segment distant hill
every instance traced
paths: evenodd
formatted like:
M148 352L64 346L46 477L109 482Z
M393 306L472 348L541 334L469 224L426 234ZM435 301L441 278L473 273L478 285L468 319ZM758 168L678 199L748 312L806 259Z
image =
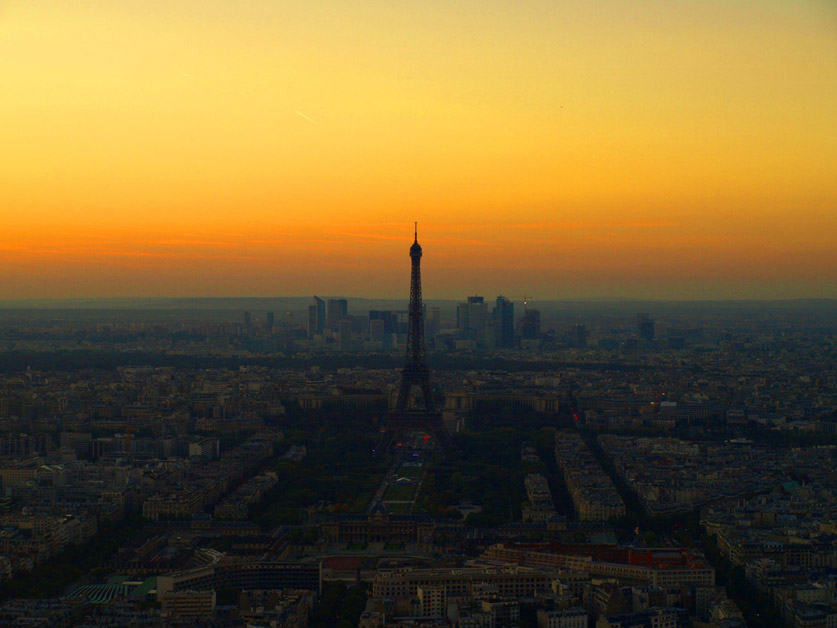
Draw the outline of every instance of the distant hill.
M102 322L146 321L243 321L243 312L248 311L257 319L263 319L267 312L274 312L277 321L287 320L297 324L306 322L308 306L312 303L312 296L287 297L128 298L0 300L0 323ZM528 307L540 310L542 320L559 324L582 321L598 317L628 319L643 311L658 319L727 317L761 319L768 315L771 319L803 319L830 327L837 319L837 299L814 299L754 301L656 301L625 299L603 299L599 300L563 300L531 301ZM406 311L408 304L407 294L403 299L379 299L318 295L326 301L331 298L347 298L349 314L364 316L371 310L387 310ZM457 300L425 299L427 307L439 306L444 320L454 320ZM523 315L523 304L515 303L515 316ZM493 307L493 297L485 297L489 308Z

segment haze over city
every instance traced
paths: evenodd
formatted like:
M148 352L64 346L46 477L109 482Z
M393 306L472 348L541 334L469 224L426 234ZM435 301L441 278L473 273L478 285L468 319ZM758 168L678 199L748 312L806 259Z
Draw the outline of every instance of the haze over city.
M405 299L405 247L417 219L425 254L425 296L451 299L470 293L557 298L739 299L837 297L837 124L837 5L830 1L652 2L335 2L205 1L12 2L0 8L0 71L4 80L0 111L0 294L4 298L299 295L315 293Z
M833 0L108 0L5 0L0 12L0 627L19 628L837 628L837 2Z

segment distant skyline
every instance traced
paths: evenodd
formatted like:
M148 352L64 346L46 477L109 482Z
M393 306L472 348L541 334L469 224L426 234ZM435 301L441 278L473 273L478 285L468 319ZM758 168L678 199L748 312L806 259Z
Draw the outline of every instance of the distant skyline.
M4 78L0 119L0 299L39 298L329 295L407 299L412 222L418 219L425 298L459 299L471 294L537 299L757 299L837 297L837 6L832 0L650 1L559 2L543 0L388 3L377 0L304 2L208 0L10 1L0 9L0 73Z

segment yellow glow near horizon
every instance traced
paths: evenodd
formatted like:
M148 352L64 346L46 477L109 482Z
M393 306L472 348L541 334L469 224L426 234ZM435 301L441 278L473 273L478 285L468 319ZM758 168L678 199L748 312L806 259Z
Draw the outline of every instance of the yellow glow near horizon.
M548 297L626 296L679 298L837 296L837 7L824 1L560 2L305 2L208 0L171 3L154 0L13 2L0 7L0 269L0 297L334 294L396 296L405 292L411 221L420 221L427 296L526 292Z

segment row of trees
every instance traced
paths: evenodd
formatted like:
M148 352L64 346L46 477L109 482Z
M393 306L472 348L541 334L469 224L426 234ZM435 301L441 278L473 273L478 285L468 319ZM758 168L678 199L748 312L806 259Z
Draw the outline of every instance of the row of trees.
M65 593L70 586L89 574L96 575L102 563L108 560L125 541L142 530L143 521L138 512L125 521L119 522L109 522L102 525L96 535L85 545L69 545L59 554L28 572L20 572L15 574L14 578L0 583L0 600L11 598L44 598L57 596Z
M315 356L276 355L242 356L195 355L142 351L126 351L103 349L69 349L54 351L12 350L0 351L0 372L8 373L25 371L28 367L42 371L92 369L113 370L121 366L165 366L188 369L234 369L248 365L272 368L309 368L314 366L327 370L356 367L375 369L397 369L403 367L404 359L402 354L323 354ZM433 369L438 370L467 370L544 371L559 368L571 368L583 370L634 371L643 367L638 364L569 362L540 358L514 359L493 355L452 354L440 353L433 356Z
M372 452L377 440L377 427L386 413L386 407L356 408L341 408L328 406L313 412L305 412L289 403L288 414L283 423L287 445L305 445L308 455L301 461L280 459L272 467L279 477L279 481L250 512L251 519L267 527L283 524L301 524L307 520L307 510L321 503L328 504L332 510L339 512L363 512L373 497L390 460L373 458Z
M365 608L368 592L368 586L365 582L349 588L344 581L327 583L323 587L323 592L313 616L310 624L311 628L351 628L357 626L361 615Z
M454 437L455 450L445 457L430 464L418 502L431 515L457 516L450 506L467 501L482 506L481 512L468 514L466 524L476 527L494 527L515 519L521 519L521 505L526 499L524 480L527 473L540 473L546 476L552 489L554 502L566 512L566 499L561 491L563 486L554 468L554 452L553 447L555 430L573 422L567 410L553 416L543 414L524 406L515 406L498 403L486 403L469 413L465 420L466 430ZM519 452L525 442L533 443L541 455L541 463L523 463Z

